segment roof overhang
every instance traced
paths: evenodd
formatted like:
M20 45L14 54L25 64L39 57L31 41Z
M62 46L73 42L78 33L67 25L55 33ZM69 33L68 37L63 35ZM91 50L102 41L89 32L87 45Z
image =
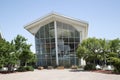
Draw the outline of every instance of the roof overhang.
M88 23L84 21L72 18L66 16L60 15L56 13L50 13L52 14L48 14L48 15L38 19L24 26L26 27L23 27L31 33L31 34L35 35L41 26L42 26L53 21L60 21L66 23L75 24L80 25L86 28L87 32L88 30Z

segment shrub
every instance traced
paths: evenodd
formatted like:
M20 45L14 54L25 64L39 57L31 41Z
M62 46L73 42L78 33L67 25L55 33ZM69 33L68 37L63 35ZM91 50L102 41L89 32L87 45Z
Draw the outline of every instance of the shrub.
M111 57L112 63L113 61L114 71L115 73L120 74L120 59L119 58Z
M26 66L22 66L18 68L18 71L21 72L30 71L34 71L34 68L32 66L28 66L24 67Z
M31 66L26 66L26 71L34 71L34 68Z
M116 65L114 65L114 71L115 73L120 74L120 63Z
M120 69L119 68L115 68L114 71L116 74L120 74Z
M17 71L22 72L26 71L26 67L22 66L17 69L19 70Z
M87 64L86 66L85 64L84 70L96 70L96 68L94 64Z

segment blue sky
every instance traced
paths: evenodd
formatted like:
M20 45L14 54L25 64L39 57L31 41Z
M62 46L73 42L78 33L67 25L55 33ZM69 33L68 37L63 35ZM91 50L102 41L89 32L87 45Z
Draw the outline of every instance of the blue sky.
M24 25L45 15L52 12L53 11L62 14L66 16L73 17L82 20L87 21L89 24L89 28L88 37L93 37L111 39L120 38L120 0L0 0L0 30L1 30L3 35L6 40L10 41L16 37L18 33L19 34L20 34L28 39L28 43L31 43L32 45L32 51L35 52L34 36L32 36L29 32L24 29Z

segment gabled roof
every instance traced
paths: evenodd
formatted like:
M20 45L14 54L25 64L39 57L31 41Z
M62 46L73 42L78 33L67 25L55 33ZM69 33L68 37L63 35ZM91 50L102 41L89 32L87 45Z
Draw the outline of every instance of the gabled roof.
M85 21L80 20L69 17L62 15L61 15L57 13L53 12L54 13L51 13L47 15L32 22L24 26L26 27L23 27L31 33L31 34L35 35L38 30L39 30L40 26L42 26L53 21L60 21L69 23L81 25L81 26L86 27L87 30L88 26L88 23Z

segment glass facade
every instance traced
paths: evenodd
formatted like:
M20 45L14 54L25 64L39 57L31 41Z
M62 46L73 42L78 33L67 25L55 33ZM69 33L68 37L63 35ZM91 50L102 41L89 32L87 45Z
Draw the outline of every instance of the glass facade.
M41 27L40 28L36 34L35 37L36 51L38 59L38 61L37 65L40 66L54 66L58 65L56 64L56 60L59 60L58 61L58 64L61 65L68 67L72 65L77 65L79 64L78 60L79 61L77 57L76 56L76 50L78 46L78 45L80 42L80 32L78 31L71 25L57 21L56 20L56 24L53 22L52 22ZM57 36L55 36L55 34L56 32ZM56 58L56 56L59 58L57 59ZM57 48L56 46L57 43ZM56 54L57 51L57 55Z

